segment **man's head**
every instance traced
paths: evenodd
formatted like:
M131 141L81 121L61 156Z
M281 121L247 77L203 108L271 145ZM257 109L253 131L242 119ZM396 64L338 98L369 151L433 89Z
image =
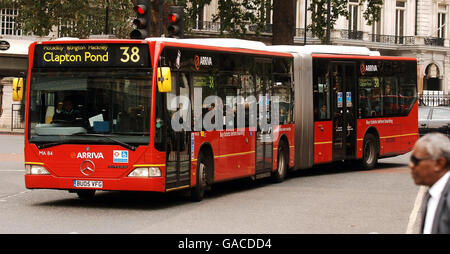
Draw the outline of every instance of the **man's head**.
M430 133L420 138L416 143L413 149L409 166L411 170L411 174L416 184L421 185L431 186L443 176L450 168L450 141L448 137L439 133Z
M63 103L62 109L65 111L70 112L74 107L72 99L70 96L68 96L64 98Z
M65 101L64 101L63 105L63 109L67 111L69 111L73 109L73 104L71 100L67 100Z

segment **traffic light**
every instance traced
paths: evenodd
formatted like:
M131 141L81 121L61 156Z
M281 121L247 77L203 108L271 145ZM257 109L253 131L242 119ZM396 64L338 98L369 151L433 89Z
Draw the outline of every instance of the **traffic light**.
M168 22L168 26L167 28L169 37L178 38L183 38L184 22L184 14L183 7L181 6L171 6L168 18L169 18Z
M137 18L133 20L133 23L136 27L137 28L130 33L130 37L133 39L143 39L147 38L150 34L150 23L151 17L150 4L150 0L138 0L136 5L134 7L134 11L136 12Z

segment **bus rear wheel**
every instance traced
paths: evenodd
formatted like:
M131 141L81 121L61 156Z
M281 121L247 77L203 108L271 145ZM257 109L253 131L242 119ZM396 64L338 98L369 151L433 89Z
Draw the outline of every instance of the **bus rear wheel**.
M285 178L287 173L288 163L288 157L287 155L288 151L287 147L284 142L283 142L279 144L278 151L277 169L273 174L273 180L278 183L284 181Z
M361 161L361 165L365 170L369 170L374 168L377 162L378 158L378 144L377 139L374 134L368 133L365 137L363 143L363 157Z

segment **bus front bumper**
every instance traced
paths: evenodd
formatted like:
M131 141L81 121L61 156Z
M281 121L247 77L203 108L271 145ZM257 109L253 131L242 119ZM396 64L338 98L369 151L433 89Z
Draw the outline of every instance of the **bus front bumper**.
M25 175L25 185L27 189L50 189L73 190L84 189L107 190L139 191L165 192L165 182L163 177L154 177L150 178L138 177L126 177L117 179L105 178L81 178L57 177L50 175Z

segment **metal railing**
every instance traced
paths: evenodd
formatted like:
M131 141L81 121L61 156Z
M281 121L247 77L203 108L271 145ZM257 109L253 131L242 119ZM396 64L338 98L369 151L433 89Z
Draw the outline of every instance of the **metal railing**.
M415 37L413 36L405 36L387 35L373 34L369 34L369 38L370 38L372 42L376 42L390 44L394 44L411 45L415 45Z
M11 125L11 131L13 131L15 129L24 129L25 127L25 125L23 117L21 113L22 110L21 105L22 104L12 104Z
M203 21L197 23L193 30L197 31L212 32L220 32L221 28L221 22ZM245 26L246 31L249 32L253 33L257 31L258 29L259 28L259 32L262 33L272 33L272 24L265 24L260 29L257 25L250 23L246 23ZM236 27L236 29L241 29L237 27Z
M340 30L340 38L342 39L359 40L363 40L363 34L365 34L361 31L353 30Z
M421 93L423 94L419 94L418 99L419 97L419 105L424 106L445 106L450 107L450 95L438 94L429 94Z
M425 37L424 39L424 43L425 45L434 46L444 46L444 38L430 37Z

